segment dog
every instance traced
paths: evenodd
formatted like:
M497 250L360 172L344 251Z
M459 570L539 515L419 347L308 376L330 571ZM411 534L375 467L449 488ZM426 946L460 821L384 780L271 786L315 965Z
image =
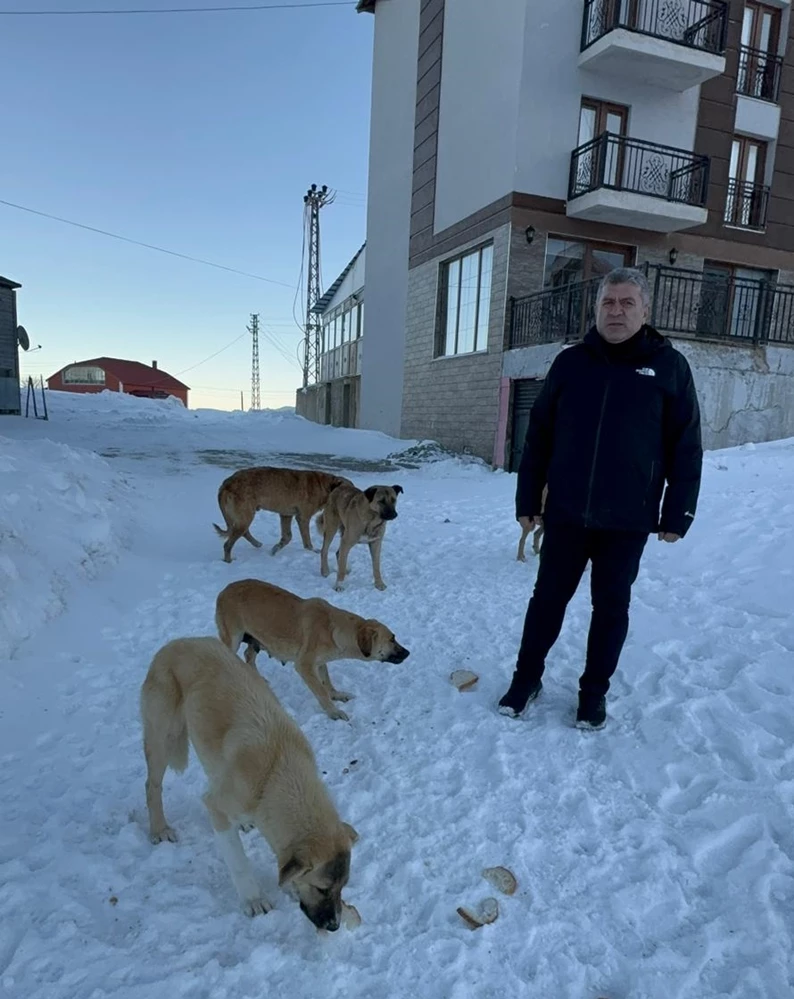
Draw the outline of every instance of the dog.
M387 627L374 619L365 619L351 612L338 608L319 598L303 599L288 591L266 582L250 579L231 583L220 592L216 601L216 623L221 641L235 654L241 642L246 642L245 661L255 668L257 652L262 651L285 664L291 662L330 719L348 720L347 714L334 705L334 701L348 702L352 694L336 690L328 674L327 664L336 660L351 659L399 664L409 656L409 650L402 646Z
M272 907L261 891L240 840L238 826L247 822L256 827L277 856L280 886L296 891L301 910L317 928L334 932L339 927L343 904L340 896L349 878L351 847L359 837L353 827L341 821L319 774L313 752L299 728L283 709L266 682L215 637L175 639L156 652L142 686L140 700L147 774L146 795L152 843L178 840L165 818L162 801L162 782L167 766L182 772L188 763L189 744L193 745L210 783L204 799L222 856L227 865L245 913L250 916L268 912Z
M381 574L380 559L382 543L387 523L397 517L396 503L398 495L404 492L402 486L372 486L362 491L350 483L344 483L334 488L316 522L323 535L321 554L321 573L323 577L329 577L328 552L336 533L341 530L340 546L337 555L337 574L334 590L340 591L347 573L347 562L349 554L354 545L360 542L369 545L373 570L374 586L381 591L387 589Z
M224 538L223 560L231 563L231 549L239 538L244 538L252 545L258 548L263 544L251 535L250 527L258 510L266 510L280 515L281 538L270 550L273 556L292 540L291 521L295 516L304 548L314 552L310 532L311 518L324 507L333 489L342 485L353 485L345 477L318 471L271 467L255 467L239 470L226 479L219 488L218 502L226 524L225 529L213 523L217 533Z
M542 522L538 525L531 524L529 527L522 527L517 554L517 561L526 562L525 553L525 546L526 540L530 532L535 528L532 546L534 554L538 555L540 551L541 540L544 532L544 527ZM545 510L548 488L544 486L542 494L541 511L541 515Z

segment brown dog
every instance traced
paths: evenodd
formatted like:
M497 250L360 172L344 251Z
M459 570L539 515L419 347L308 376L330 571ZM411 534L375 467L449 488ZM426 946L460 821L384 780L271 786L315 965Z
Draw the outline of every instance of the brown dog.
M532 525L528 527L522 527L522 532L518 547L517 558L518 561L526 561L525 554L525 542L530 532L535 528L532 547L535 555L539 555L541 541L544 531L544 527L542 521L538 526ZM548 487L544 486L542 494L541 515L545 510Z
M410 652L397 642L393 633L381 623L338 608L319 598L303 599L285 589L257 580L249 579L232 583L221 591L216 602L216 623L221 641L235 653L242 641L247 643L245 660L254 667L257 653L261 650L284 664L291 662L330 718L347 720L349 716L334 705L333 700L347 702L353 695L335 689L328 674L327 664L336 660L347 659L394 663L402 663Z
M340 547L337 553L337 576L334 589L340 591L347 573L347 562L349 554L354 545L360 542L369 546L373 570L374 586L381 591L387 589L381 574L380 559L382 543L387 523L398 516L396 508L397 496L404 491L400 485L388 486L373 486L361 491L351 483L344 483L332 491L325 506L316 523L324 535L321 553L321 572L324 577L329 576L328 551L337 532L341 531Z
M177 840L163 813L162 782L167 766L182 772L188 763L189 744L193 745L210 783L204 798L219 846L246 914L266 913L272 907L260 889L237 832L241 823L252 823L272 848L279 866L279 884L296 890L302 911L318 928L335 931L339 926L343 905L341 893L348 880L352 844L358 839L355 829L342 822L319 775L312 749L296 723L284 711L265 679L246 665L214 637L175 639L160 649L153 659L141 691L141 709L147 770L146 795L152 842Z
M296 518L304 549L313 550L310 532L311 518L325 505L332 490L343 484L353 485L346 478L324 472L273 467L256 467L239 470L225 480L219 489L218 502L227 526L225 530L216 524L212 524L220 536L226 539L223 547L224 561L231 562L231 549L241 536L257 548L263 544L252 536L249 529L258 510L266 510L280 514L281 539L270 551L274 555L292 540L291 521Z

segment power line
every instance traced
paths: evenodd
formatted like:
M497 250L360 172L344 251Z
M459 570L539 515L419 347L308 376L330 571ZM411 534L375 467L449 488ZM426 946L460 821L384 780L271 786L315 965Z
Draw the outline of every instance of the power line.
M0 16L49 16L68 15L72 16L103 15L177 14L194 13L215 13L235 11L251 11L284 10L347 6L353 6L357 0L310 0L310 2L290 3L275 3L248 5L227 5L204 7L156 8L103 9L89 10L82 9L66 10L0 10Z
M65 224L112 238L134 245L153 250L176 257L268 283L293 289L291 284L248 272L193 256L136 240L128 237L61 217L4 200L0 198L0 204Z

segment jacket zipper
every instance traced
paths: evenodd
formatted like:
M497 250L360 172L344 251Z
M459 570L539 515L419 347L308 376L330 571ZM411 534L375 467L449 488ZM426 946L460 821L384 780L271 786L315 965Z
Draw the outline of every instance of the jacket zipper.
M589 528L592 494L597 460L601 433L605 410L607 399L609 393L610 383L606 383L596 433L593 458L589 482L585 514L585 526Z

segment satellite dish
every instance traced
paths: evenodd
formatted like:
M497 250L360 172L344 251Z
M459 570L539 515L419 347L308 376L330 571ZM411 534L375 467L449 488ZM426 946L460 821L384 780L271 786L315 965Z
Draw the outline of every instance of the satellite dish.
M24 351L29 351L30 343L28 333L22 325L17 325L17 341Z

